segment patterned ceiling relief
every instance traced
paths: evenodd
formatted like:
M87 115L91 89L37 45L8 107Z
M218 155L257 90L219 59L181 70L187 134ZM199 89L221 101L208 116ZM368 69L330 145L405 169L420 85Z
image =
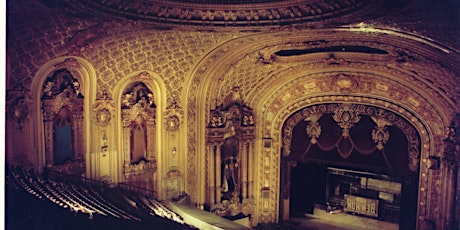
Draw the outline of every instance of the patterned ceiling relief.
M84 18L66 17L66 11L59 9L45 7L37 3L36 7L29 8L18 3L9 8L10 12L16 16L9 24L8 58L10 63L9 70L11 77L8 82L9 88L20 83L29 89L33 77L37 70L49 60L55 57L66 55L74 55L81 56L89 61L94 65L98 79L98 87L109 89L121 78L129 73L140 70L152 70L163 78L170 94L177 100L182 90L186 74L199 58L214 46L241 33L237 32L211 33L207 31L200 32L190 31L186 32L158 30L129 20L116 20L96 18L88 19ZM34 22L30 23L37 13L43 15ZM26 32L23 28L29 28ZM135 37L133 31L137 31ZM49 26L41 26L45 24Z
M256 53L251 55L247 55L236 63L234 64L234 68L232 68L225 74L224 79L221 84L218 100L223 98L228 95L234 86L240 87L241 95L248 95L249 91L253 90L256 85L264 79L270 77L270 73L279 68L281 66L267 65L260 62Z
M214 33L196 32L183 33L176 31L138 31L135 37L132 33L126 34L119 34L106 37L81 54L93 63L99 76L98 82L101 87L107 87L114 86L123 77L137 70L151 70L161 76L170 94L176 101L180 101L179 96L183 89L183 84L186 80L187 73L199 58L203 54L214 45L226 40L236 34L230 33L218 34Z
M35 1L19 2L12 4L8 0L8 12L7 16L8 22L7 55L9 66L9 76L8 86L13 86L18 83L22 83L27 88L29 88L36 71L50 59L68 54L66 44L76 32L97 24L97 20L79 20L66 16L65 12L58 10L47 8Z

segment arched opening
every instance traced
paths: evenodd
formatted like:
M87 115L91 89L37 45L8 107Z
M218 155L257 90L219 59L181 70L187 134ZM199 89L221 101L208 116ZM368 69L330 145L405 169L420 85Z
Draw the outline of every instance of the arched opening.
M154 98L154 93L142 82L135 82L125 88L122 94L121 103L121 118L123 122L123 133L124 167L124 171L125 182L132 185L154 190L154 176L156 169L156 106Z
M43 83L41 91L41 100L44 130L43 131L45 139L46 166L53 170L70 174L82 175L85 171L85 159L82 140L84 135L83 122L84 98L80 86L80 80L76 77L66 68L62 68L54 71L47 77Z
M305 108L295 113L287 119L283 127L283 150L288 154L283 154L281 172L282 177L281 186L284 212L289 212L289 219L313 217L329 218L324 213L332 215L340 213L341 216L348 214L383 221L401 229L414 229L416 225L417 204L418 194L418 158L420 151L420 138L411 124L396 114L376 107L362 105L344 104L328 104ZM336 221L343 217L336 216L332 217Z

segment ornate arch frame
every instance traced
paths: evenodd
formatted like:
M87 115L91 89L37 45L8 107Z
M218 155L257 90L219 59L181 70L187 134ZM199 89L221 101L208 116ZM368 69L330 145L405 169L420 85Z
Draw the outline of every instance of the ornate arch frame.
M123 134L124 130L122 115L122 95L125 89L133 84L141 82L154 93L154 100L156 107L156 117L155 126L156 139L154 144L156 147L156 153L153 154L156 159L156 172L153 179L154 181L154 188L159 188L160 184L159 179L163 178L166 174L165 170L162 165L164 165L164 159L162 155L166 150L159 137L165 136L166 132L164 126L165 121L162 115L166 111L167 91L163 81L162 81L160 77L155 74L148 71L144 71L140 70L129 74L122 78L113 89L113 93L115 102L114 106L115 110L116 123L114 128L116 133L119 133L116 138L116 148L118 149L118 153L115 162L117 170L116 175L117 182L124 182L124 169L125 153L123 152L124 144ZM163 191L157 191L160 199L164 196Z
M59 69L68 69L72 75L79 80L84 98L83 115L84 125L82 133L81 140L84 140L81 147L84 152L83 153L86 163L88 161L91 150L90 142L91 138L91 133L89 128L91 124L91 105L94 100L96 89L96 76L95 69L90 62L80 57L72 56L64 56L49 61L38 70L33 79L30 92L33 103L34 109L31 110L33 119L31 120L34 133L30 138L32 143L36 146L36 161L35 170L40 173L46 165L46 152L44 126L41 99L42 87L47 77L55 71ZM86 174L88 174L89 166L90 165L86 164Z
M284 123L294 112L306 107L327 103L349 103L375 106L399 114L413 125L421 137L421 144L419 170L419 194L417 212L417 226L424 226L432 217L436 219L444 204L439 204L442 194L441 189L436 185L441 179L441 171L430 170L430 156L439 156L442 151L444 128L448 126L447 115L439 114L429 118L426 112L437 106L432 104L427 98L417 93L409 88L405 88L404 94L409 98L417 96L420 101L417 107L412 104L392 98L379 97L379 95L368 95L361 93L364 87L356 87L351 91L344 94L335 80L331 80L338 73L315 73L304 76L298 75L278 89L273 89L272 93L263 96L256 108L263 108L262 114L258 113L259 123L262 123L262 127L257 127L256 136L261 136L262 140L256 139L256 151L259 155L259 162L270 162L270 168L259 164L259 190L267 194L260 196L258 202L260 222L281 221L279 214L280 200L280 165L282 141L282 135L281 131ZM319 88L313 87L302 93L292 93L300 91L296 87L312 86L314 83ZM350 80L361 77L365 78L370 73L356 73L355 77L350 75ZM387 83L391 87L397 86L398 82ZM291 102L284 101L288 94ZM373 78L382 78L383 76L372 75ZM438 124L441 128L437 128L432 124ZM319 87L320 82L326 83ZM269 146L264 142L270 142ZM425 103L424 107L419 105ZM271 189L263 189L267 187ZM262 197L270 197L265 199Z
M371 106L400 114L405 119L410 122L414 126L421 137L421 150L416 158L418 160L419 182L419 189L418 193L419 197L419 202L428 203L427 198L428 195L427 190L429 181L428 176L429 172L427 162L428 161L420 159L428 159L430 152L430 145L434 144L429 140L433 138L428 133L429 128L420 118L411 111L395 103L389 103L388 101L367 97L343 96L338 96L342 99L335 100L331 100L329 96L314 96L300 99L295 105L290 104L280 110L286 109L284 112L276 114L272 122L273 126L269 129L270 136L266 139L270 139L272 144L271 148L264 147L262 152L263 156L259 156L264 160L273 162L271 164L280 166L281 162L282 152L277 151L283 147L283 143L281 130L284 124L290 116L303 108L309 107L314 105L318 105L332 103L340 103L360 105ZM265 180L272 178L274 174L278 180L271 180L271 183L280 184L280 172L275 172L275 170L270 170L270 174L262 173ZM275 207L284 207L284 210L276 210L276 213L280 213L280 219L287 220L282 218L290 215L283 213L289 205L288 203L281 204L282 200L278 205L272 205ZM418 205L417 210L418 216L427 213L426 205ZM277 187L275 193L270 195L275 195L276 199L280 200L281 192L280 187ZM266 201L262 200L262 205L266 207ZM268 124L267 119L264 124ZM280 170L279 166L276 170ZM269 203L268 207L272 206Z

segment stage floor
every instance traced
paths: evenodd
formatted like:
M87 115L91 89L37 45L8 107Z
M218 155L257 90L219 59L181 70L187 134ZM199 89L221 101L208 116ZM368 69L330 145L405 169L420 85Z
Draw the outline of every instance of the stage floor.
M397 224L381 221L371 218L349 214L343 212L334 214L329 213L324 210L319 209L315 209L313 215L307 214L304 216L295 217L291 218L289 222L286 222L277 228L280 229L312 229L343 230L396 230L400 228Z

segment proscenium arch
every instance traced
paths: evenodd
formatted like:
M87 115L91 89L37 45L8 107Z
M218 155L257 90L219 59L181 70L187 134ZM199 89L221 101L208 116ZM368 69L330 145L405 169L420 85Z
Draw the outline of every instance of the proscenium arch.
M294 87L302 86L306 81L310 85L315 75L307 75L303 80L300 73L299 78L288 81L270 85L281 85L264 90L265 95L259 95L260 101L255 108L262 108L262 112L257 110L259 117L259 123L263 127L258 127L256 135L272 140L272 145L271 149L265 149L263 153L268 152L267 156L272 160L272 165L279 165L279 150L281 147L281 133L282 125L290 114L297 110L310 105L331 102L335 103L340 102L347 103L366 104L385 108L398 114L402 114L404 118L414 124L421 136L422 145L421 158L425 159L429 156L434 155L439 155L442 150L438 148L442 143L442 138L444 131L444 127L447 127L449 123L445 114L439 113L433 113L436 118L429 118L425 110L415 109L413 105L404 103L393 98L363 93L359 91L359 87L346 93L336 90L328 88L321 88L317 93L303 92L294 95L292 92L298 90ZM325 84L329 84L330 77L339 74L333 72L317 74L318 82L325 82ZM427 173L420 175L421 181L420 188L427 192ZM426 103L426 98L413 91L407 89L410 95L420 97L423 103ZM436 106L434 101L428 99L427 107L431 109ZM279 172L273 171L271 175L275 174L277 179L273 184L279 184ZM279 189L273 194L276 194L276 199L271 199L277 203L279 199ZM421 195L420 197L427 206L426 196ZM286 101L281 100L287 95L290 95L290 100ZM433 128L433 123L439 123L440 128ZM279 207L279 205L271 205L271 207ZM418 216L427 217L423 213ZM270 180L267 177L261 180ZM259 142L258 146L263 146Z
M434 146L433 136L427 124L418 116L400 105L389 103L388 101L379 99L351 96L344 96L332 101L330 96L320 96L316 97L307 97L299 100L294 103L289 104L279 110L284 112L277 113L272 119L270 119L273 126L269 128L272 141L272 147L268 150L268 155L273 165L280 165L281 155L280 150L282 146L282 133L280 132L284 123L292 114L304 108L314 105L318 105L328 103L346 103L366 105L380 108L398 114L412 124L421 137L421 148L419 157L419 199L417 211L418 215L416 216L423 216L426 212L426 205L421 205L420 202L427 204L430 202L427 200L428 176L428 164L422 160L433 154ZM279 213L280 190L279 185L280 175L279 168L277 168L278 172L274 170L270 173L271 175L275 174L277 178L272 186L276 191L273 201L275 204L271 207L277 207L276 212ZM418 217L416 221L420 221Z
M82 92L84 96L84 133L85 138L84 148L85 152L86 172L87 176L89 173L89 157L91 150L90 142L92 133L90 129L92 117L91 106L94 102L96 94L96 72L94 67L88 60L75 56L64 56L46 62L37 72L34 77L31 84L31 94L33 99L34 107L31 111L33 126L32 124L34 134L30 137L33 144L37 147L35 152L36 160L35 170L40 173L46 165L44 128L42 111L41 106L41 98L42 88L45 81L54 71L61 69L65 69L69 70L73 77L78 79L80 83Z
M157 148L156 159L158 163L155 183L155 188L159 188L159 179L163 178L165 174L162 161L163 161L162 154L166 152L159 137L163 137L167 134L163 127L164 123L164 119L163 115L167 106L167 92L166 87L162 79L153 72L140 70L140 71L133 72L123 77L113 89L113 96L115 101L116 133L123 134L123 128L121 110L121 106L123 93L126 89L134 84L142 82L145 86L151 90L154 96L154 100L156 107L156 130L157 136L155 144ZM116 163L118 169L116 177L116 182L123 182L123 165L124 161L123 144L123 135L117 135L117 147L118 151ZM163 197L162 191L157 191L160 199Z
M291 128L296 126L298 122L302 121L306 118L307 114L312 115L313 112L307 108L311 108L314 106L318 106L325 105L324 109L330 108L327 113L331 113L330 109L336 105L350 105L354 108L360 108L361 113L358 115L365 115L369 108L374 108L374 112L381 110L386 111L383 113L388 113L390 109L379 106L371 105L363 103L357 104L358 103L342 102L329 104L326 100L321 102L317 101L316 104L305 107L295 112L283 123L283 128L285 124ZM408 165L412 172L417 172L417 179L419 175L420 165L420 151L417 147L416 156L412 156L408 151L405 155L400 156L407 159L415 157L416 161L414 162L409 159ZM404 132L407 138L411 138L409 136L412 132L407 133L406 131L414 131L415 136L419 136L419 131L411 128L409 129L403 129L407 126L403 123L413 126L410 122L403 118L400 122L391 125L397 127ZM291 154L290 150L291 142L284 142L287 140L283 139L282 142L282 154L281 158L289 156ZM280 198L281 202L280 207L286 206L281 212L288 210L289 204L283 203L283 199ZM408 141L414 140L419 143L418 148L422 144L416 140L419 140L411 139L406 140ZM410 167L409 165L413 165L415 163L416 167L415 169ZM303 109L307 109L312 112L305 114L306 111ZM287 134L284 128L283 132L282 137ZM416 181L417 189L420 181ZM290 213L286 212L288 213L283 213L285 216ZM389 112L395 115L397 114L393 112ZM324 112L326 111L321 110L320 113ZM287 129L288 132L293 130ZM413 145L408 145L409 148ZM328 127L322 127L326 129ZM279 187L283 189L283 186ZM279 193L282 193L281 189ZM415 219L413 219L413 220L415 224ZM398 110L399 112L402 110ZM377 115L378 113L374 114Z

